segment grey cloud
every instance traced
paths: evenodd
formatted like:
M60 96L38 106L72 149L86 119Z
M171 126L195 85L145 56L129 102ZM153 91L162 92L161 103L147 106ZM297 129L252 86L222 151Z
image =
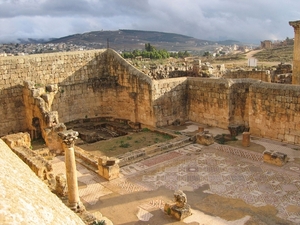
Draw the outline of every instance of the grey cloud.
M300 19L300 14L298 10L298 0L275 1L271 0L253 0L249 1L239 0L211 0L209 1L197 0L117 0L24 0L0 0L0 41L9 38L21 35L25 37L59 37L76 33L80 33L97 30L138 29L178 33L195 37L201 39L212 39L216 40L221 37L239 40L247 40L278 39L293 36L293 29L288 25L288 21Z

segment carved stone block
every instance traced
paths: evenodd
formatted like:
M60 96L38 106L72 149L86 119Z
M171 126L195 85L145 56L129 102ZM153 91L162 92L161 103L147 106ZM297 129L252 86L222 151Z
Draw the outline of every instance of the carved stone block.
M263 158L264 162L279 166L283 166L287 161L287 155L285 153L270 151L267 150L263 152Z
M98 160L98 174L108 180L110 180L115 179L119 177L120 169L118 163L119 163L119 159L112 157L111 158L107 157L100 157Z

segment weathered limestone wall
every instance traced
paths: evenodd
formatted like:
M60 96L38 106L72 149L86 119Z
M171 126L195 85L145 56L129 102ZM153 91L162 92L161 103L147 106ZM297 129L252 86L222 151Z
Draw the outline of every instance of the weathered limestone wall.
M285 141L299 143L297 130L298 126L298 100L294 100L299 93L297 87L283 86L261 83L252 79L216 79L187 77L158 80L152 80L146 75L129 64L113 50L105 50L52 54L0 58L0 116L0 137L13 132L30 130L34 129L32 122L34 117L45 121L50 128L59 122L65 123L71 121L84 118L107 117L120 118L155 127L189 120L227 129L228 125L242 125L249 126L253 134ZM37 86L44 88L46 84L58 84L58 89L50 93L47 89L40 90L28 87L24 92L23 79L35 82ZM263 75L268 76L261 71L252 71L246 76L263 80ZM44 100L47 111L39 110ZM288 102L287 98L291 98L293 102ZM35 92L39 92L35 98Z
M187 78L186 77L182 78L176 78L153 81L152 90L153 88L152 96L153 106L156 123L155 125L159 127L160 126L170 125L176 121L182 122L187 120Z
M196 122L206 124L223 128L226 130L229 124L230 115L229 117L230 103L230 85L229 81L225 79L221 79L197 78L189 78L187 82L188 99L187 103L188 107L188 119Z
M229 125L243 125L248 127L249 123L249 110L248 106L249 98L249 88L252 84L258 82L252 79L217 79L219 80L195 78L194 79L188 78L188 110L189 120L222 128L227 129Z
M249 90L250 86L254 83L257 83L258 81L251 79L236 79L232 80L228 79L229 85L229 124L232 125L244 125L245 127L249 127Z
M4 141L0 139L0 152L1 156L0 161L1 166L0 181L1 186L0 191L0 195L1 199L0 204L0 224L31 224L35 225L46 224L53 225L62 224L85 225L79 217L63 204L61 200L51 192L48 188L30 169L24 162L16 156L4 142Z
M102 69L92 76L82 76L70 84L70 82L59 84L60 89L53 102L53 110L58 111L59 117L61 122L67 122L83 118L108 117L127 119L133 122L139 122L150 125L154 125L153 120L153 113L151 107L151 79L147 76L129 64L114 51L109 49L99 58L99 62L92 62L92 64L98 64ZM71 80L72 76L67 79Z
M123 96L117 96L118 100L120 97L123 98L116 103L116 112L118 113L117 117L120 117L124 119L129 119L134 122L139 122L145 124L155 126L155 118L152 107L152 103L151 99L152 93L152 79L131 65L126 62L122 57L113 50L110 49L106 51L107 56L107 60L105 63L107 67L107 71L108 75L117 76L118 80L118 86L120 86L123 92Z
M267 71L244 71L240 70L242 71L236 71L226 72L226 74L224 74L224 78L231 79L249 78L251 79L260 80L267 82L271 82L271 76L269 72Z
M32 81L38 86L55 83L64 84L69 84L78 82L84 78L86 79L97 76L103 70L104 66L99 59L102 57L103 50L99 50L95 51L73 52L63 53L59 53L36 55L23 56L3 57L0 58L0 118L0 136L20 131L24 131L26 128L26 122L25 107L23 101L22 91L23 87L23 82L27 80Z
M285 142L300 144L300 86L286 85L266 83L254 83L250 88L249 122L251 134L263 137L281 140Z

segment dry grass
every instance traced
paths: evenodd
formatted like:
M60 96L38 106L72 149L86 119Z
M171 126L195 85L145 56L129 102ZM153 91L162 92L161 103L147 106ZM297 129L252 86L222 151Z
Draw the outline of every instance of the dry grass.
M101 141L93 143L85 144L78 146L87 151L93 151L93 154L99 155L105 155L110 157L120 155L134 150L153 145L153 144L165 142L166 141L172 139L172 136L151 131L147 130L143 130L142 132L128 134L128 135L115 138L108 140Z
M276 62L291 63L293 60L293 45L287 45L289 46L284 46L271 49L266 49L255 54L254 53L254 57L258 59L259 61L270 62Z

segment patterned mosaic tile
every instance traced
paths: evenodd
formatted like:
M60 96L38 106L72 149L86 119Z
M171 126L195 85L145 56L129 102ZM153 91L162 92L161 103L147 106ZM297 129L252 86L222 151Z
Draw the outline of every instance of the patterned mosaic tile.
M170 152L165 154L157 156L154 157L143 161L142 164L148 167L150 167L166 161L169 160L173 159L177 157L181 156L183 155L176 152Z
M86 169L80 165L77 166L78 174L78 180L87 186L80 189L80 197L86 202L90 204L95 204L101 196L114 192L121 194L127 194L139 191L146 191L155 189L163 186L171 190L175 190L185 187L196 189L204 185L208 185L207 193L214 193L223 196L233 198L239 198L252 205L258 207L266 205L272 205L277 208L279 217L295 222L300 221L300 165L293 163L289 163L282 167L271 166L262 162L261 154L251 152L227 146L215 144L208 148L195 144L134 164L121 168L122 177L111 181L105 181L96 174ZM158 199L154 199L138 207L138 217L145 220L150 218L149 210L155 208L163 208L164 202ZM55 173L65 172L64 157L57 157L53 162L53 166ZM299 212L294 210L299 208Z
M100 197L112 193L112 191L102 186L101 184L95 182L93 183L89 183L86 188L80 189L79 190L79 196L86 202L91 205L92 205L96 204Z

